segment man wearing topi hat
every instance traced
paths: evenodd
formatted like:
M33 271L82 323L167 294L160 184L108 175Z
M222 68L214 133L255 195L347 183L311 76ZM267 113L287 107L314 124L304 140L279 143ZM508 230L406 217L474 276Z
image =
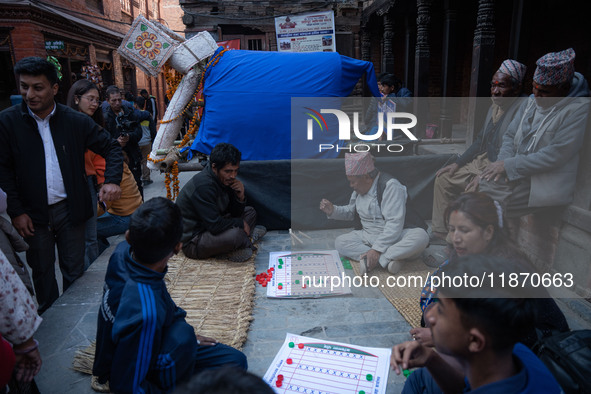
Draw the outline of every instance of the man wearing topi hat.
M503 136L523 100L517 97L526 97L521 91L526 70L526 66L512 59L508 59L503 61L491 79L491 95L492 103L489 109L482 129L473 143L455 162L444 167L437 171L435 179L432 221L432 243L442 243L446 238L447 232L443 219L445 208L463 192L478 190L479 175L491 162L496 160L502 141Z
M429 243L426 223L412 208L408 198L406 188L397 180L388 174L380 172L375 168L373 156L369 152L345 154L345 164L346 174L353 192L347 206L336 206L324 198L320 203L320 208L330 219L347 220L360 219L361 229L336 237L335 246L341 255L360 260L360 271L363 275L380 265L394 275L399 271L403 261L417 258Z
M590 108L589 90L587 82L583 76L574 70L575 53L572 48L559 52L549 53L538 59L533 79L533 94L516 114L516 127L510 127L504 135L502 146L496 161L490 164L481 174L480 189L502 204L509 217L517 217L531 212L533 208L564 205L572 202L576 184L576 177L579 158L579 151L583 143L587 120L587 114Z

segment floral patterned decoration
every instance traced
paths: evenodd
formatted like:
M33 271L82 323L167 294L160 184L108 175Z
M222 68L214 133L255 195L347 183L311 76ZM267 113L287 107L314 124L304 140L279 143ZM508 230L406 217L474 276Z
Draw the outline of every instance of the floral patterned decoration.
M163 44L159 41L157 41L157 37L155 34L145 31L141 33L141 35L137 36L134 48L139 51L139 55L145 57L147 56L150 60L155 60L156 56L160 54Z

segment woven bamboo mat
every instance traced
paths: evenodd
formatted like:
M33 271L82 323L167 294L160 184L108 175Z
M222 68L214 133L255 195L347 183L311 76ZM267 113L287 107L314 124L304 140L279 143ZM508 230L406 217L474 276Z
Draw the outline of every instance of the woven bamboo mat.
M223 343L240 350L247 339L247 334L252 318L252 312L254 304L255 282L255 266L254 261L256 254L244 263L236 263L223 260L210 259L200 260L188 259L182 252L168 260L168 272L165 278L168 290L176 304L187 312L186 321L194 327L197 334L214 338ZM83 373L91 374L94 352L94 343L88 347L77 351L74 357L72 368Z
M401 287L390 287L386 285L388 277L393 275L381 267L377 267L367 275L378 276L380 285L385 285L379 287L386 298L400 313L412 327L419 327L422 314L419 304L420 293L423 288L419 286L415 287L411 286ZM401 270L396 276L404 275L408 278L410 276L421 276L424 280L431 271L420 259L415 260L403 263ZM359 263L353 260L352 265L356 275L360 275Z

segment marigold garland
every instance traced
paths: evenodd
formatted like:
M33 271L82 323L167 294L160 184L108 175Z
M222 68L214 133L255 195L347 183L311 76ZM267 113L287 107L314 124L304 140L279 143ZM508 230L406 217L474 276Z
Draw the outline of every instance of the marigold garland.
M167 198L172 201L175 201L179 193L180 189L180 182L178 178L179 169L178 168L178 162L174 161L171 167L171 171L165 173L165 182L167 193ZM171 191L171 182L173 186Z
M181 112L174 118L166 121L162 120L158 122L161 124L170 123L182 116L185 115L194 102L199 103L203 103L203 86L205 75L208 69L215 66L223 54L229 49L223 49L207 63L201 74L198 86L192 98ZM174 201L178 195L180 187L178 177L178 162L176 161L172 164L171 171L165 173L165 184L167 192L167 198ZM168 88L166 94L169 100L171 100L179 85L183 76L166 64L164 68L165 77ZM186 145L196 133L199 127L199 123L201 118L201 112L199 108L196 108L189 124L189 127L183 138L177 146L178 150ZM166 157L159 159L155 159L148 157L148 160L154 163L158 163L164 161ZM173 186L171 191L171 182Z

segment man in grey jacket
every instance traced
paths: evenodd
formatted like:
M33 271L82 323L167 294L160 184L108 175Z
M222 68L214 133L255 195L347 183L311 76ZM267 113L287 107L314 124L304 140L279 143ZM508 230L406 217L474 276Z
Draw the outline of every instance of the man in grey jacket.
M400 270L403 261L418 257L428 244L429 240L425 223L408 204L406 187L394 178L377 170L374 165L374 158L369 152L345 154L346 174L353 192L348 205L336 206L324 198L320 203L320 208L330 219L345 220L354 220L356 213L360 219L362 228L336 237L335 246L340 255L360 260L360 271L363 275L380 265L394 275Z
M508 217L516 217L530 212L532 208L565 205L572 202L576 184L576 177L579 158L579 151L582 146L587 122L587 114L590 108L589 90L587 82L581 74L574 71L575 52L572 48L559 52L549 53L538 59L533 79L533 94L517 113L513 124L504 135L502 146L496 161L490 164L481 174L480 189L502 204Z

